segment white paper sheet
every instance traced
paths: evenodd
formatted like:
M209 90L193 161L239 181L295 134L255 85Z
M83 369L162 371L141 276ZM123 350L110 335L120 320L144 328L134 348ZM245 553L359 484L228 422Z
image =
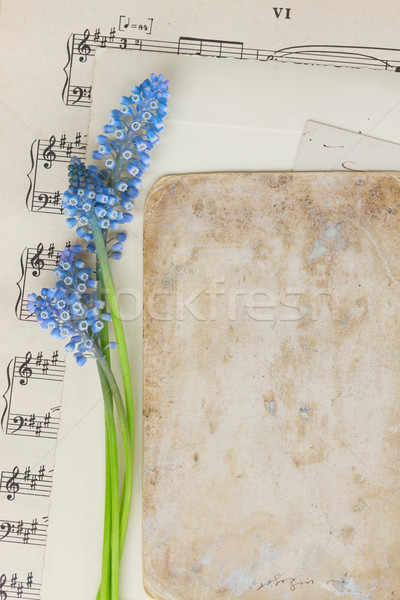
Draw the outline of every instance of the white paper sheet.
M372 170L395 171L400 170L400 145L387 142L368 135L369 131L374 132L374 127L368 129L362 133L353 132L310 120L305 124L297 155L292 169L297 171L352 170Z

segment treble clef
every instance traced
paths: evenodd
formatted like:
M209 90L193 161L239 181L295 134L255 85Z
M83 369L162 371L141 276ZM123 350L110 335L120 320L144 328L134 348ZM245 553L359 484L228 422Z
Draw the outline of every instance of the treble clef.
M16 493L19 491L19 484L15 481L19 474L19 469L16 465L13 470L13 475L9 479L6 484L6 490L10 493L8 494L7 495L7 499L11 501L13 501L15 498Z
M25 385L28 383L28 379L32 376L32 369L28 366L32 358L32 355L30 351L28 351L25 356L25 360L20 366L18 371L20 376L21 376L20 383L21 385Z
M49 140L49 144L48 145L44 150L42 154L43 158L46 162L44 163L44 167L47 169L51 168L52 166L53 161L55 160L57 156L55 152L52 149L56 143L56 139L54 135L52 135Z
M8 595L7 594L3 589L3 587L6 583L7 579L6 575L3 573L0 577L0 600L7 600Z
M36 249L36 252L30 261L33 270L32 274L35 278L39 276L44 266L44 260L39 256L43 253L44 248L42 243L39 243Z
M86 62L87 58L87 57L91 52L91 46L86 43L90 37L90 33L89 29L84 30L83 38L81 41L78 46L78 52L81 56L79 57L79 61L82 62Z

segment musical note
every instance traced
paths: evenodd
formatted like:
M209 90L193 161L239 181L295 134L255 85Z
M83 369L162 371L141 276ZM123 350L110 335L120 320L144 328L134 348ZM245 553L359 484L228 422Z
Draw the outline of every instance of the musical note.
M74 78L74 56L78 54L80 62L85 62L88 56L94 56L93 47L108 46L121 49L183 54L198 54L202 56L223 57L230 57L238 59L267 60L308 64L320 64L358 68L363 67L400 72L400 48L335 45L301 45L284 48L267 49L255 48L245 48L242 42L181 36L177 41L115 37L113 27L108 37L100 37L100 30L95 31L88 51L82 57L79 47L85 46L90 37L87 28L82 40L82 34L72 34L67 43L68 60L64 68L65 78L62 94L63 101L68 105L89 106L90 97L83 94L89 86L91 71L86 72L88 85L71 85ZM148 18L145 23L133 23L130 17L120 14L118 31L126 33L135 29L147 36L151 35L154 18Z
M52 150L56 142L56 138L53 134L50 138L48 146L44 149L42 155L45 162L44 163L44 167L47 169L51 168L53 162L57 157L56 153Z
M7 492L10 492L7 494L7 498L10 502L14 500L16 495L19 491L20 487L16 480L19 474L19 469L16 465L12 472L12 476L7 480L6 484L6 488ZM0 489L1 487L1 482L0 484Z
M38 243L36 250L36 253L31 257L30 262L32 269L33 269L32 274L34 277L38 277L40 274L44 266L44 261L40 256L43 252L44 248L42 243Z
M20 384L23 385L27 385L29 379L32 375L32 369L28 366L30 362L32 359L32 355L30 351L28 351L25 356L25 361L19 366L19 370L18 371L21 378L20 380Z
M190 37L181 36L178 41L177 54L185 54L207 56L213 56L218 58L225 57L243 58L243 43L239 42L231 41Z
M129 26L130 22L130 18L125 16L126 15L120 15L119 20L119 30L122 31L122 29L127 29ZM124 21L125 19L125 23Z
M83 38L78 45L78 49L79 59L80 62L86 62L87 58L88 54L89 56L91 52L91 46L86 43L90 37L90 33L89 29L86 29L83 34Z
M137 29L140 31L144 31L149 35L151 34L154 18L148 18L146 23L131 23L131 18L124 15L120 15L119 20L119 32L128 29L128 28ZM111 32L111 34L114 29L115 34L115 27Z

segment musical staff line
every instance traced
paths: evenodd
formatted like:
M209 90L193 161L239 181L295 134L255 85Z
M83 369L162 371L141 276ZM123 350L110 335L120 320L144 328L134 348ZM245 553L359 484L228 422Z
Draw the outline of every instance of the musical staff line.
M62 169L62 176L64 177L64 169L62 165L69 162L73 155L81 159L85 158L87 144L82 141L82 136L81 132L76 132L74 140L67 140L66 134L62 134L58 139L53 135L48 139L37 139L32 142L30 151L31 167L27 176L29 180L29 186L26 198L26 205L29 211L36 212L63 214L61 203L61 194L59 190L51 191L41 191L48 178L48 174L57 167L57 172L61 177L60 165Z
M46 542L48 524L47 523L47 517L41 522L36 518L31 521L17 520L0 520L0 542L8 543L25 544L33 546L45 546Z
M29 210L32 212L43 212L53 214L64 214L63 208L61 205L61 192L58 190L51 192L40 191L35 189L31 197L31 201Z
M13 401L13 392L21 385L24 389L32 381L41 381L46 384L62 382L64 378L66 365L64 360L60 359L56 349L50 358L44 358L42 352L38 352L35 358L29 350L24 357L17 356L9 362L7 369L7 376L8 384L7 389L3 396L5 404L0 423L2 430L9 435L19 435L29 437L56 439L58 434L60 417L59 416L60 406L53 407L41 414L34 412L28 413L12 409Z
M52 469L47 476L44 464L39 469L38 473L33 473L28 465L22 472L16 465L12 471L1 471L0 484L0 493L5 493L8 501L13 501L17 494L44 497L49 497L52 489Z
M94 57L96 48L100 47L131 51L139 51L169 53L180 55L195 55L222 58L232 58L244 60L291 62L305 64L323 64L341 67L382 69L400 72L400 49L384 47L343 45L318 45L306 44L277 49L246 48L242 42L236 41L180 36L178 41L155 40L147 38L130 38L116 35L113 27L108 35L101 35L98 27L92 34L88 28L82 33L72 33L67 41L67 62L63 70L66 78L62 93L62 99L66 105L72 106L89 107L91 102L91 85L78 83L74 74L77 64L82 66L90 59Z
M16 285L18 286L19 292L15 307L15 315L20 320L28 320L33 318L27 307L28 300L25 296L27 275L29 274L35 278L39 278L42 272L48 272L53 270L57 265L61 251L55 249L54 243L49 244L46 249L42 243L39 243L36 248L25 248L21 255L20 262L21 276ZM66 247L71 245L68 240Z
M14 434L26 437L37 437L49 439L57 439L60 421L59 416L55 416L48 412L44 415L13 413L10 412L6 427L5 434ZM53 410L59 410L58 408Z
M28 381L37 379L51 381L62 381L65 373L65 361L58 358L58 351L54 351L51 358L43 358L42 352L39 352L35 359L29 351L24 357L15 356L14 377L26 377ZM26 373L26 369L30 369L28 373ZM22 383L21 378L19 383ZM18 369L18 375L16 372Z
M23 599L40 600L40 594L41 584L34 582L33 573L29 571L25 580L18 579L17 573L14 573L8 578L4 572L0 576L0 599L4 600L12 598Z

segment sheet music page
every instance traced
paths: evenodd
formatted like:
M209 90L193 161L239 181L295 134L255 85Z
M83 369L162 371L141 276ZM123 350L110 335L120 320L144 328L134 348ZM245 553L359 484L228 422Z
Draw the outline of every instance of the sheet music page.
M188 54L199 54L199 60L219 62L215 58L238 58L234 65L271 63L287 61L365 67L362 71L349 71L391 78L399 63L396 47L399 6L389 0L377 6L372 2L348 5L343 1L335 3L335 10L316 2L279 9L270 2L239 3L233 12L225 0L190 4L182 0L171 3L134 3L124 1L114 5L104 2L32 2L4 0L0 16L0 118L4 143L1 149L3 214L0 243L3 259L0 367L3 402L1 413L0 451L2 458L0 480L0 591L12 598L67 597L86 597L96 589L101 549L101 518L103 505L102 464L102 405L92 365L85 369L85 375L70 362L66 372L63 349L31 323L26 307L27 294L50 284L58 252L70 241L61 212L61 195L66 185L66 166L71 156L86 156L89 109L92 99L92 74L96 49L110 48L116 55L138 57L157 52L174 55L179 59ZM43 561L47 540L52 541L52 550L46 555L49 566L65 569L66 551L81 558L80 550L90 550L92 565L81 559L68 583L62 586L53 578L41 595ZM53 487L69 498L69 512L52 511L54 527L49 526L50 493ZM56 435L60 449L67 446L67 440L79 444L83 437L85 450L81 455L59 452L55 469ZM73 521L90 499L94 506L77 536ZM73 393L65 395L62 411L60 402L66 375ZM58 524L71 536L65 546L60 542ZM383 137L393 135L383 121ZM397 89L387 78L386 91ZM293 138L290 148L293 155L296 143ZM126 575L124 591L130 589ZM285 164L284 154L277 161ZM312 21L320 26L310 29ZM135 577L141 567L135 565Z
M345 130L310 120L305 124L293 169L294 171L325 170L371 170L396 171L400 169L400 144L395 144L360 133Z

